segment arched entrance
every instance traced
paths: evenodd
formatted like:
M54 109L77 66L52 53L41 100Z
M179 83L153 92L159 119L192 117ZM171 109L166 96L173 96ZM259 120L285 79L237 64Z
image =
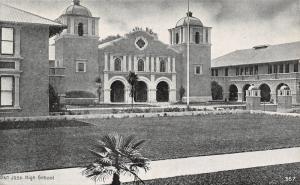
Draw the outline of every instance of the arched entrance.
M223 91L222 86L219 85L216 81L212 81L211 84L211 88L212 100L222 100L223 98Z
M243 101L246 101L246 90L248 90L250 86L250 84L246 84L245 86L244 84L243 91Z
M168 102L169 100L169 86L167 82L163 81L162 81L158 83L156 90L156 98L157 102Z
M117 80L118 81L113 82L111 86L111 90L110 95L111 102L124 102L125 98L124 100L125 95L124 95L125 93L125 89L124 91L125 86L124 85L121 81Z
M270 102L271 96L271 91L270 87L266 84L262 84L262 86L261 84L259 88L261 91L261 102Z
M231 86L230 84L229 91L229 101L237 101L238 99L238 89L236 85L232 84Z
M134 99L135 102L147 102L148 96L147 87L146 83L142 81L138 81L135 86L136 91Z
M276 102L278 102L278 90L283 86L285 86L290 87L288 85L284 83L280 83L276 88Z

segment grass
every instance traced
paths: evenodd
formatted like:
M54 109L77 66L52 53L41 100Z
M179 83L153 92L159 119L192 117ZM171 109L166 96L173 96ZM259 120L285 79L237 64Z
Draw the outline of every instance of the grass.
M300 146L300 135L299 118L278 117L274 116L242 114L237 115L211 115L201 116L179 117L139 118L89 120L90 126L70 126L78 123L74 121L66 122L67 127L58 127L27 129L20 129L0 130L0 173L8 173L47 169L82 166L94 160L92 155L88 151L93 145L103 134L116 131L124 135L136 134L139 139L147 139L148 141L142 152L145 156L153 160L205 155L270 149Z
M236 170L227 171L204 174L195 175L183 176L145 181L145 185L300 185L300 163L295 163L293 164L287 164L271 166L253 168ZM133 185L133 183L124 183L124 185Z

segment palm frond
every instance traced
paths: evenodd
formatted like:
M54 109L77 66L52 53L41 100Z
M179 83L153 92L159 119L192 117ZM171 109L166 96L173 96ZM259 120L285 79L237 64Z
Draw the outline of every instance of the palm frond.
M138 141L138 142L134 144L132 148L135 149L140 149L142 146L146 141L147 140L142 140Z

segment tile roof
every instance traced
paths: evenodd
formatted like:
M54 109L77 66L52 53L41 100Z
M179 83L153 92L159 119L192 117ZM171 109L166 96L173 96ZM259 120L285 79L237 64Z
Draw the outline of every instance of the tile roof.
M295 42L287 43L276 45L266 45L266 47L262 47L240 50L235 51L222 56L212 60L211 66L214 67L219 67L232 66L252 64L269 63L274 62L287 61L296 60L300 60L300 41Z
M9 23L16 23L21 24L19 23L29 24L48 25L50 28L50 35L52 35L60 31L65 28L65 25L63 25L54 21L51 20L34 14L17 8L4 4L0 3L0 22Z

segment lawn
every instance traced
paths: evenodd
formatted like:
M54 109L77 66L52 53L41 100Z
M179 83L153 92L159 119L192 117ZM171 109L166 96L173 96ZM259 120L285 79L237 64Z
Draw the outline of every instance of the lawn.
M93 161L93 157L87 150L93 147L93 143L105 133L115 131L125 135L135 134L139 138L148 140L146 147L141 151L144 155L152 160L216 154L270 149L287 147L300 146L300 118L274 117L263 115L237 114L239 115L213 115L182 117L137 118L89 120L83 122L87 123L78 124L78 121L65 121L65 127L57 126L42 128L12 129L0 130L0 173L8 173L47 169L82 166L86 165L89 162Z
M230 185L291 185L300 185L300 163L295 163L293 164L287 164L271 166L261 167L246 169L217 172L213 173L196 175L182 176L163 179L158 179L146 181L145 182L146 185ZM133 183L124 183L124 185L133 185Z

